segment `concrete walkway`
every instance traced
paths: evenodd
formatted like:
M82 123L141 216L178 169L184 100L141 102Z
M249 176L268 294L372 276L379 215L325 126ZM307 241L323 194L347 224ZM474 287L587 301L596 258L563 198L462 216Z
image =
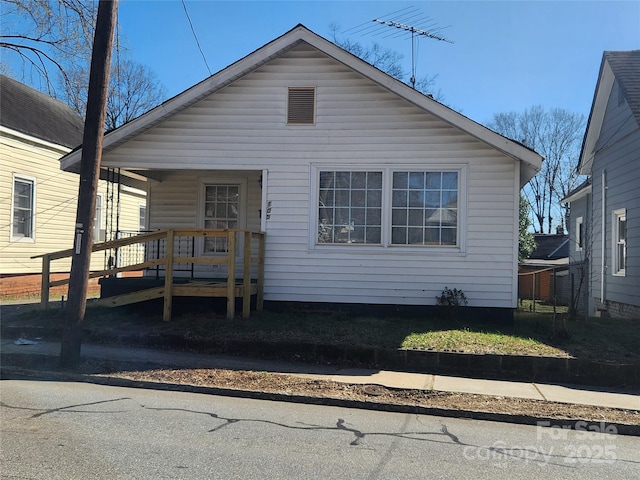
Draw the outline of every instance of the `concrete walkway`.
M141 348L135 348L82 344L82 358L104 359L175 368L216 368L223 369L261 371L354 384L375 384L398 389L414 389L532 399L545 401L636 410L640 410L640 391L634 390L624 391L596 387L475 379L429 374L423 374L366 369L342 368L325 365L316 365L218 355L210 355ZM0 352L5 354L60 356L60 343L39 341L35 344L16 345L16 339L1 339Z

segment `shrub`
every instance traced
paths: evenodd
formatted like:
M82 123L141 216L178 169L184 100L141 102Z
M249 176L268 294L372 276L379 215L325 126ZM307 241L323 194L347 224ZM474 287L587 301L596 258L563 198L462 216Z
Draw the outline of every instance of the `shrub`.
M451 289L445 287L440 296L436 296L437 304L438 306L447 307L458 307L467 306L468 302L465 295L463 291L455 288Z

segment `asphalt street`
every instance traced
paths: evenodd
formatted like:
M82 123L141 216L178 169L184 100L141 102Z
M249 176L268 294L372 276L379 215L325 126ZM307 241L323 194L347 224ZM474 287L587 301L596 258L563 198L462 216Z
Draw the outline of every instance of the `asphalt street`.
M613 431L601 433L489 422L234 398L179 392L156 391L76 383L6 380L1 382L1 478L48 479L190 478L257 479L329 478L335 479L482 478L536 479L545 478L640 478L640 438L616 435Z

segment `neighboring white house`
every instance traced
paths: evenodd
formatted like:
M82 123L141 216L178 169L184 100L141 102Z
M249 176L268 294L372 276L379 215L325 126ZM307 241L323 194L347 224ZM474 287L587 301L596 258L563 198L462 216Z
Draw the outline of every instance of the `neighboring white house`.
M640 318L640 50L604 52L578 167L579 174L588 175L588 180L561 201L570 203L570 248L571 282L579 311L590 315L599 314L615 317Z
M61 171L59 159L82 142L83 120L65 104L9 77L0 74L0 183L3 201L0 213L0 296L19 296L39 292L42 260L31 257L72 247L78 194L79 178L77 174ZM139 231L146 203L146 191L121 185L119 193L119 219L114 218L118 205L118 187L114 182L101 181L97 201L95 240L103 240L114 232L116 222L120 230ZM53 272L69 272L71 262L62 260L52 264ZM92 269L102 269L105 262L104 253L93 255ZM108 172L114 177L118 173Z
M148 228L243 228L266 231L266 249L264 299L268 302L287 302L394 305L432 305L445 287L462 289L472 307L495 308L508 315L517 307L518 211L520 189L540 168L542 159L537 153L490 130L391 77L300 25L287 33L137 119L105 136L102 165L149 177ZM82 152L74 151L61 160L64 170L76 170ZM208 265L195 274L211 278L220 265ZM216 244L202 243L198 254L215 255Z

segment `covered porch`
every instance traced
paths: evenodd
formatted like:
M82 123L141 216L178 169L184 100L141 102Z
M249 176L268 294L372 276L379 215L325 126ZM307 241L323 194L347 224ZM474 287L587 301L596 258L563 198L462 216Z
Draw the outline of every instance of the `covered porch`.
M242 299L242 317L250 317L251 297L255 297L255 307L258 312L263 310L265 239L265 233L243 229L203 229L167 229L133 235L106 242L93 244L92 252L104 252L108 262L103 270L90 272L90 278L104 278L115 279L132 276L140 278L139 289L107 297L102 296L96 303L109 308L163 298L163 320L168 321L172 318L172 297L221 297L227 300L226 316L230 319L235 317L236 299ZM72 256L73 251L69 249L39 256L42 260L41 306L48 309L50 287L69 284L69 278L51 281L52 263ZM197 267L216 267L216 278L206 278L195 274ZM210 249L203 249L201 245L216 245L215 254L196 254ZM149 289L147 279L160 279ZM128 278L135 283L136 278Z

